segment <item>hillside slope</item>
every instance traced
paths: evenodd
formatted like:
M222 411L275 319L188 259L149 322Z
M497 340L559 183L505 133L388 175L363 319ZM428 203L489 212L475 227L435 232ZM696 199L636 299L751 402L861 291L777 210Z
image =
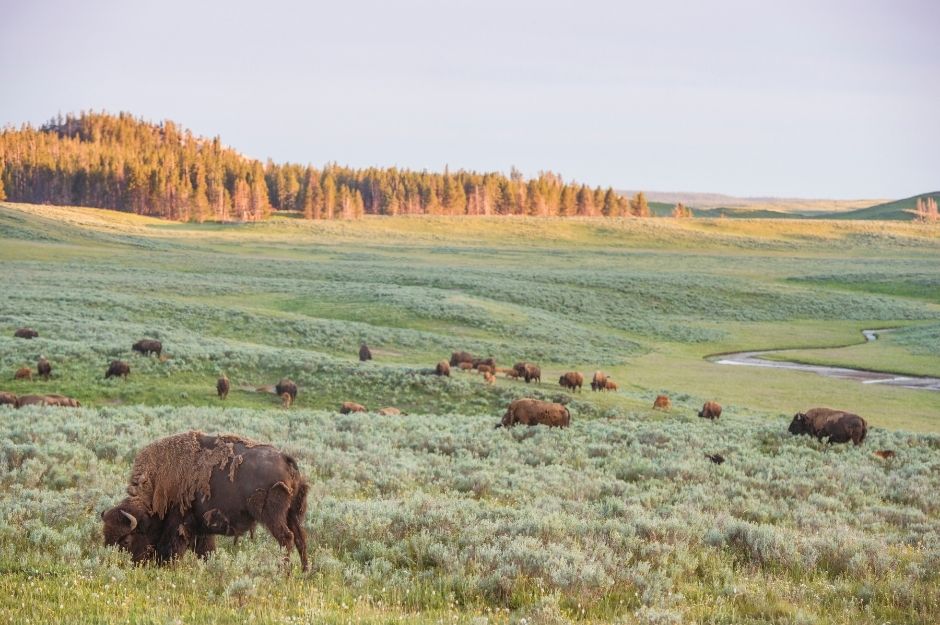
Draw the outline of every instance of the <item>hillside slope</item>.
M914 196L861 209L846 212L834 213L819 216L816 218L825 219L860 220L878 220L911 221L915 219L915 208L917 200L923 198L931 198L940 201L940 191L935 191Z

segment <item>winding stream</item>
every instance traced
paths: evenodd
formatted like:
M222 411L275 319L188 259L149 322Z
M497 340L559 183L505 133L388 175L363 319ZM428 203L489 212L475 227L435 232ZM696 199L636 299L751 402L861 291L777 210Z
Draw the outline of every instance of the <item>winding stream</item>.
M828 377L855 380L864 384L879 384L914 389L940 391L940 378L931 377L907 376L869 370L807 364L785 361L772 361L762 357L768 354L779 354L797 350L778 350L748 351L718 355L707 359L718 364L761 367L811 372ZM877 340L877 334L887 330L861 330L867 342Z

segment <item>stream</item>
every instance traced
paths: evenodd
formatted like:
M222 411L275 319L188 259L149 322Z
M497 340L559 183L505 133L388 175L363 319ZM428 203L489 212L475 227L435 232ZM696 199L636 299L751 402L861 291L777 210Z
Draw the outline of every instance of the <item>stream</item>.
M914 389L940 391L940 378L902 375L869 370L807 364L785 361L775 361L762 358L768 354L779 354L794 350L777 350L747 351L720 355L707 358L712 362L725 365L751 366L812 372L827 377L855 380L864 384L879 384ZM889 330L861 330L867 342L878 340L878 334Z

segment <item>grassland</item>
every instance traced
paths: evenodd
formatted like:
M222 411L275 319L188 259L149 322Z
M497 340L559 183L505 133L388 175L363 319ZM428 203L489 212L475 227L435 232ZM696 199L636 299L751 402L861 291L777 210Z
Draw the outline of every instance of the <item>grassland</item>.
M673 623L868 623L939 620L940 394L830 379L810 374L715 365L703 357L724 351L798 347L838 364L936 375L940 367L940 229L903 223L772 220L562 220L403 218L321 223L282 218L252 225L174 224L109 211L0 204L0 372L13 392L59 392L80 398L83 410L0 409L0 622L274 622ZM224 546L208 563L187 559L168 569L133 569L125 556L100 546L97 512L119 498L135 450L154 437L191 427L235 431L276 443L296 454L314 484L309 515L315 570L285 580L276 572L277 549L268 536ZM835 405L864 414L874 428L864 448L830 450L784 433L790 415L812 405ZM543 384L537 387L502 379L489 388L476 375L428 376L425 371L456 348L494 356L502 366L525 358L542 364ZM507 401L524 394L570 399L575 425L569 432L492 430ZM619 381L619 393L569 395L553 383L562 371L600 369ZM286 375L301 385L297 407L282 411L272 395L254 390ZM339 416L333 411L345 400L405 409L409 417ZM52 381L12 382L12 372L42 354L56 367ZM164 341L166 360L131 355L130 344L145 335ZM900 328L875 344L822 352L816 348L860 342L862 328ZM721 424L702 423L693 413L708 398L726 406ZM126 358L134 370L128 382L102 379L109 359ZM235 389L223 408L214 394L214 379L227 372ZM884 464L869 454L874 447L899 450L899 460ZM360 341L367 341L377 359L362 365L355 359ZM672 396L672 412L649 410L659 392ZM41 332L32 342L11 337L24 324ZM704 451L724 453L730 460L718 467L704 459Z

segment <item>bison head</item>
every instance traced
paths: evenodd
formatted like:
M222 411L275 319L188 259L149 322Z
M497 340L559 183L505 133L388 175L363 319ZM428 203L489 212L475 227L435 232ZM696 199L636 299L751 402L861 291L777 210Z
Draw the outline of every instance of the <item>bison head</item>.
M157 541L161 527L158 521L154 519L139 500L129 497L110 509L102 512L104 542L106 546L116 545L130 553L134 562L139 563L154 559L155 555L154 547Z
M510 427L514 425L514 416L510 408L503 416L500 423L499 422L494 428L506 427Z
M794 417L788 429L789 433L796 435L808 433L810 432L810 428L805 413L797 413Z

